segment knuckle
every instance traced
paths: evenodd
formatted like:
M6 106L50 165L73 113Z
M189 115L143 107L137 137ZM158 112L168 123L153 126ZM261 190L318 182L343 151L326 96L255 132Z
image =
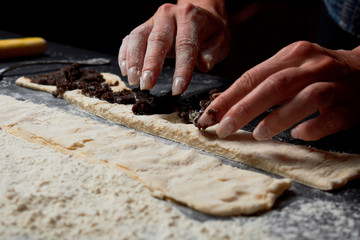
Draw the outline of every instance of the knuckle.
M196 6L194 4L190 3L186 2L188 3L184 3L180 5L179 6L179 13L184 16L188 15L193 12L196 8Z
M206 14L202 9L195 5L191 3L184 3L179 5L178 6L178 10L177 14L180 19L187 21L193 22L197 22L198 24L198 28L206 27L204 25L207 19Z
M322 64L320 65L329 66L330 66L330 67L338 65L338 61L332 57L330 56L325 56L327 55L323 56L319 62Z
M311 42L305 41L297 41L292 44L295 49L298 49L302 51L306 50L305 51L313 49L313 44Z
M249 120L253 119L253 115L248 103L244 101L242 103L235 106L234 111L236 112L236 116L240 116L243 119L249 119Z
M154 44L162 46L165 46L167 44L166 33L165 35L163 31L159 31L155 32L152 32L149 37L148 39L148 43L150 44Z
M174 4L169 3L166 3L162 5L158 8L157 12L160 14L167 13L174 7Z
M134 36L135 35L136 35L140 34L141 30L140 32L140 26L137 27L130 32L129 37L130 38Z
M302 54L306 54L310 53L314 51L314 45L311 43L307 41L298 41L293 44L292 45L292 52L295 53Z
M315 45L307 41L298 41L291 44L284 48L279 52L280 60L285 61L292 60L295 58L293 57L306 56L312 55L315 49Z
M264 84L264 88L265 88L274 93L275 94L279 92L285 91L289 86L290 79L286 76L271 75L263 84Z
M143 35L149 32L149 26L148 28L147 24L142 24L140 25L131 31L130 34L129 38L138 38L139 35Z
M170 49L173 43L173 32L171 28L171 26L163 26L162 28L154 30L154 28L152 31L149 36L147 41L149 46L156 46L156 48L160 50L162 54L166 54L165 52L171 51L170 50Z
M312 88L312 89L307 90L303 92L302 97L305 100L309 100L311 99L312 104L317 105L319 105L320 99L322 98L322 94L320 90L316 88Z
M186 62L191 62L195 61L198 51L199 53L199 48L195 40L189 37L183 37L179 39L177 39L177 40L175 48L176 48L176 52L178 56L181 55L186 56Z
M221 94L214 100L216 103L216 108L218 109L222 109L226 110L230 108L230 105L228 100L226 96L227 95Z
M144 60L144 69L147 66L151 66L156 65L154 66L161 65L162 65L163 61L163 58L161 56L157 55L149 55L151 56L146 56L146 58Z
M324 107L328 106L332 104L335 97L335 91L336 93L334 86L331 84L324 84L319 87L315 87L311 88L304 92L304 98L310 100L314 106Z
M178 50L185 49L196 49L198 48L196 42L193 38L189 37L180 37L182 38L178 38L176 44L176 48L177 46Z
M241 79L241 81L237 81L235 82L236 86L237 89L242 92L245 91L245 92L249 92L254 89L257 85L257 81L255 75L256 77L256 71L254 74L253 72L257 70L253 70L252 72L248 71L243 74L240 79Z
M336 59L330 56L323 55L320 59L318 59L316 66L316 71L322 71L333 72L337 72L341 71L342 68L343 70L343 64L342 64ZM345 69L346 71L346 68Z

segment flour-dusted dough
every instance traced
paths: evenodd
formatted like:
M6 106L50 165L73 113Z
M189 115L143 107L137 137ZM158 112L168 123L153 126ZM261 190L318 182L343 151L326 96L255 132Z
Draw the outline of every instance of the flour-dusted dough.
M141 182L152 191L153 195L160 198L168 198L208 214L222 216L249 214L270 209L273 205L277 197L290 187L290 179L277 179L258 173L237 168L223 164L216 158L205 154L193 149L186 149L175 144L170 144L146 135L118 126L111 126L87 119L71 115L62 111L35 104L28 101L23 102L7 96L0 95L0 127L10 133L32 142L40 143L67 154L71 154L94 163L102 163L123 170L131 177Z
M112 104L95 98L90 98L83 95L77 90L65 92L64 98L68 101L92 113L120 124L142 131L169 139L187 144L194 147L214 153L221 156L273 173L283 176L312 187L325 190L329 190L341 187L351 180L360 177L360 155L356 154L348 154L322 151L302 146L294 145L271 140L267 141L257 141L252 137L251 133L240 130L236 133L224 139L219 139L215 132L216 126L211 127L204 131L199 131L193 124L183 124L176 113L163 115L134 115L131 110L131 106L127 105ZM21 82L30 82L28 78L22 78ZM25 86L27 85L23 83L17 83Z

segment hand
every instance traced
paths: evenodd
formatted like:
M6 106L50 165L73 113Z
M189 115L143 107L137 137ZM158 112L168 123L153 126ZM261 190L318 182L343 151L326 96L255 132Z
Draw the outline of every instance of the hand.
M203 114L198 122L199 125L208 126L220 121L217 131L218 137L226 137L245 125L257 116L273 106L280 105L260 122L253 132L254 137L259 140L268 139L285 130L309 116L319 111L320 116L306 121L293 128L291 132L292 137L307 141L319 139L343 129L349 128L360 122L360 46L351 51L338 50L338 51L326 49L316 44L302 41L291 44L280 51L274 56L251 69L244 74L229 88L213 101L207 109L213 109L217 114L215 123L211 114Z
M207 9L189 3L176 4L165 4L161 6L152 18L132 31L129 35L124 38L119 53L119 63L121 71L123 75L128 75L128 80L130 85L138 85L140 82L140 89L150 89L154 86L162 68L165 58L171 55L175 55L176 59L176 63L173 81L173 95L178 95L185 91L191 80L195 65L202 71L206 72L212 69L213 66L225 58L228 52L229 46L229 32L225 15L211 6ZM197 1L200 2L212 2L210 1ZM222 2L217 0L217 3Z

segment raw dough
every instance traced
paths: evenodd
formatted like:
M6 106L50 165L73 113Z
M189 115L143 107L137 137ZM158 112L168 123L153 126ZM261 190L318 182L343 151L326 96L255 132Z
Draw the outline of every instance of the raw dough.
M35 90L37 90L51 93L55 91L56 90L56 86L50 85L44 85L38 84L31 82L29 78L24 77L20 77L20 78L16 80L16 83L21 86ZM115 91L119 91L123 89L127 88L124 82L122 81L120 77L114 74L110 73L101 73L101 74L105 80L106 78L106 83L112 84L112 85L118 82L118 86L114 86L111 88Z
M134 115L131 110L131 106L127 105L111 104L101 100L84 96L77 90L66 92L63 97L68 101L94 114L132 128L169 139L187 144L194 147L211 152L218 155L273 173L283 176L312 187L325 190L329 190L341 187L351 180L360 177L360 155L321 151L303 146L294 145L271 140L267 141L255 141L250 133L241 130L225 139L218 139L215 130L216 126L211 127L204 131L199 131L193 124L183 124L176 114L158 115ZM17 84L35 89L41 90L43 86L31 83L29 79L23 77L17 80Z
M49 108L43 105L34 104L28 101L24 102L0 94L0 127L10 133L23 138L29 141L44 144L64 153L73 155L93 163L102 163L125 171L128 175L144 184L156 197L170 199L188 206L207 214L222 216L249 214L270 209L273 205L277 197L290 187L290 179L277 179L258 173L237 168L223 164L216 158L199 152L193 149L186 149L174 144L165 143L152 137L118 126L111 126L99 123L88 119L77 117L59 110Z

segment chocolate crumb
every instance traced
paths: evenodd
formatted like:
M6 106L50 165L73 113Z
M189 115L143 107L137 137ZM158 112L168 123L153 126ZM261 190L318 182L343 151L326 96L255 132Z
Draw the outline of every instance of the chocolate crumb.
M172 96L171 92L168 92L162 95L158 96L153 95L148 91L142 91L138 89L134 89L137 100L135 104L133 106L132 111L136 114L140 115L161 114L166 114L174 112L179 98L178 96Z
M212 121L215 122L216 122L217 118L216 115L218 112L218 110L212 109L213 108L210 109L205 113L212 116Z

